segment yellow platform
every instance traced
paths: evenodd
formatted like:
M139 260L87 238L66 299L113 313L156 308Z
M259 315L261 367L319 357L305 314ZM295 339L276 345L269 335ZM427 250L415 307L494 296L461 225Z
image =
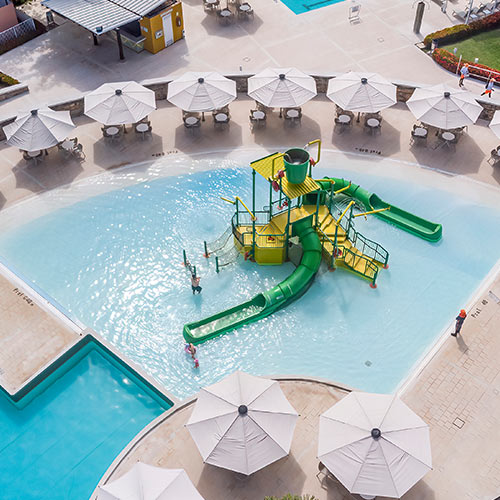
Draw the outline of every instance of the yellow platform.
M250 165L253 169L267 180L272 181L277 172L284 169L283 153L275 153L271 155L253 162ZM289 183L285 176L281 180L281 184L282 192L291 200L317 190L320 189L320 185L309 176L307 176L305 181L299 184L295 184Z

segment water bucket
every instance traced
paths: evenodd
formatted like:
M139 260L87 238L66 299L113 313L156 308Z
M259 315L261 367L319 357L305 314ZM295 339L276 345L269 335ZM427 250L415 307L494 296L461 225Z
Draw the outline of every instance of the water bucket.
M305 181L309 164L310 156L309 151L299 148L288 149L284 155L284 159L285 171L288 182L295 184L299 184Z

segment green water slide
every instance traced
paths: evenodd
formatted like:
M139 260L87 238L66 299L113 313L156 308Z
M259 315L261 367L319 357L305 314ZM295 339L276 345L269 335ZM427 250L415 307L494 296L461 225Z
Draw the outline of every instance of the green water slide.
M364 189L357 184L351 183L351 186L343 193L361 202L367 211L389 208L389 210L373 214L381 219L413 234L429 241L435 242L441 239L442 235L442 225L437 223L432 222L405 211L382 200L379 196ZM335 181L334 185L336 190L349 186L349 181L344 179L334 178L327 178ZM323 189L329 189L329 183L318 181Z
M261 319L284 307L294 300L300 297L308 288L312 282L321 264L321 244L318 236L312 225L312 216L298 221L292 227L293 233L299 237L303 250L303 254L300 264L290 276L270 290L258 294L250 300L246 302L196 322L184 325L183 334L186 341L194 344L198 344L231 331L239 327Z

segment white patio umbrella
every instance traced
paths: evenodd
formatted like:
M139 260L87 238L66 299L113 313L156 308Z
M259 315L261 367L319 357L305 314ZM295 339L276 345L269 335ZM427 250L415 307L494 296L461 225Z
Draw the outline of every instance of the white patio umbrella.
M7 143L20 149L27 152L43 150L56 145L66 139L71 131L75 126L70 116L69 111L54 111L48 108L36 109L19 114L14 122L8 125L3 128L7 139Z
M97 500L203 500L203 498L196 489L183 469L167 469L156 467L138 462L131 469L117 480L98 488Z
M125 82L107 83L86 95L84 99L84 114L104 125L118 125L135 123L141 120L145 117L152 111L156 109L155 99L155 95L153 91L133 81Z
M320 416L318 458L350 492L368 496L383 496L399 498L432 468L429 428L427 424L394 395L387 395L352 392Z
M301 106L308 101L317 95L315 79L295 68L270 68L262 71L248 79L248 95L265 106L270 107L284 108Z
M494 115L489 125L489 126L495 135L500 138L500 111L495 111Z
M288 455L298 414L285 397L277 381L257 377L238 371L218 383L202 389L190 419L186 425L202 456L204 462L241 473L249 475L277 460Z
M236 82L227 78L216 72L186 72L185 74L169 83L167 98L171 103L185 111L192 112L203 112L210 111L222 108L232 102L236 97Z
M328 80L327 97L344 110L349 111L363 113L375 113L394 105L397 101L396 93L397 87L377 73L361 73L352 71Z
M417 119L429 125L442 129L447 130L461 127L475 123L483 109L476 101L472 93L463 89L453 88L444 84L438 84L438 85L416 89L413 94L407 102L408 107Z

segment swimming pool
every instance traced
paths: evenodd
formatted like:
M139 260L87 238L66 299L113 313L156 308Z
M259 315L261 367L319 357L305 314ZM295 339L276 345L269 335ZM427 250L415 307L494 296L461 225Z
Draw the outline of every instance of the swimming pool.
M295 269L291 263L280 266L259 266L242 260L217 276L213 263L203 259L203 240L212 240L227 228L233 208L218 197L239 195L247 201L251 192L250 171L243 160L169 158L149 169L143 166L98 178L84 186L51 192L45 197L22 204L12 218L32 218L50 205L49 213L18 228L5 229L0 238L0 255L87 325L95 329L179 397L183 398L239 368L254 374L300 374L323 377L373 392L392 392L462 307L498 259L500 233L489 229L500 225L498 193L493 193L494 202L489 203L483 187L400 164L381 161L356 160L325 152L315 176L332 175L349 178L394 204L443 225L443 239L437 244L428 243L374 218L357 221L357 229L390 251L390 269L379 274L377 290L372 290L365 281L346 271L320 273L308 292L300 300L264 320L204 344L199 348L200 370L196 370L183 350L182 325L242 302L282 280ZM183 248L202 276L203 294L192 296L188 275L181 264ZM265 203L269 190L262 179L260 202ZM85 199L85 194L96 193L101 189L107 191ZM186 172L180 176L168 176L172 172ZM107 182L119 189L108 190Z
M324 7L333 4L341 2L345 0L281 0L286 6L296 14L300 14Z
M137 385L132 376L116 366L105 353L96 346L89 344L68 362L73 366L65 373L65 366L51 376L53 383L21 410L17 408L0 394L0 462L0 493L2 500L36 500L88 499L102 475L125 445L148 423L168 408L168 404L159 400L152 394Z

